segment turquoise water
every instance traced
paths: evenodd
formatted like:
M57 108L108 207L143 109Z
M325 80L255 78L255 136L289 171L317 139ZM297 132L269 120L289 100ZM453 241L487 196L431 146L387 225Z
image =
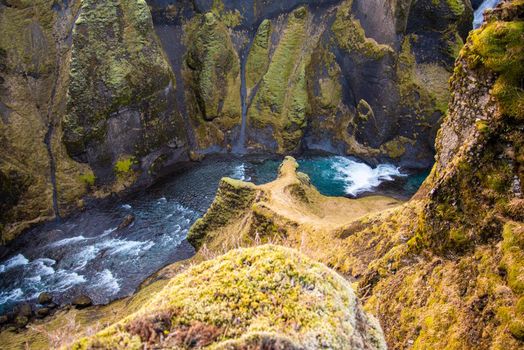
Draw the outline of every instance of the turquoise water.
M310 178L313 185L324 195L333 196L359 197L363 195L376 194L389 195L401 199L407 199L415 193L430 172L426 170L409 171L401 169L391 164L380 164L376 167L370 166L355 159L337 156L310 156L298 158L299 171L307 174ZM253 165L246 161L244 167L245 176L237 178L254 180L257 184L269 182L275 179L281 159L265 160L260 164Z

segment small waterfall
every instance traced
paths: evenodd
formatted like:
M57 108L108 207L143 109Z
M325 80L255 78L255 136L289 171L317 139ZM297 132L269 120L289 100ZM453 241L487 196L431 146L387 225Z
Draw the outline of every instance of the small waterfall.
M482 24L484 20L483 14L486 9L494 8L500 1L501 0L484 0L477 10L475 10L474 14L473 29L475 29L479 28Z
M233 152L239 154L246 154L246 145L245 147L246 139L247 117L248 105L248 101L249 97L247 92L246 73L246 67L249 54L252 44L254 40L254 35L252 39L251 37L241 55L240 60L241 89L240 91L241 103L241 116L242 116L240 132L239 137L236 143L233 148Z

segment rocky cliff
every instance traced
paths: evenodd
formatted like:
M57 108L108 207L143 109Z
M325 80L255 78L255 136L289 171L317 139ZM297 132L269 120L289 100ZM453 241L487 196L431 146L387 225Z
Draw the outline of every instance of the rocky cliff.
M434 136L448 102L447 83L455 57L470 27L472 9L469 1L402 1L398 2L325 0L273 2L199 1L194 2L150 1L156 28L180 82L179 102L191 122L197 148L202 152L233 149L245 152L274 152L284 154L309 149L325 150L341 154L352 154L368 159L390 158L415 167L429 166L432 161ZM172 45L172 37L182 33L185 39L182 45Z
M0 225L3 242L11 239L29 225L67 213L83 204L81 200L85 195L103 196L112 191L119 191L131 185L149 184L160 170L187 158L186 133L176 104L174 75L155 34L149 9L144 1L43 1L4 1L0 3L1 28L4 34L0 40L1 68L2 79L0 110L2 114L1 130L0 177L1 204Z

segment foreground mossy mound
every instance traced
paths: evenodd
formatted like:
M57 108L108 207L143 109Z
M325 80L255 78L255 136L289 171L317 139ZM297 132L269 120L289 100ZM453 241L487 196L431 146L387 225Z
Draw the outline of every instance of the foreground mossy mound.
M339 275L321 264L314 262L296 251L278 246L266 245L255 248L233 250L222 256L195 266L171 280L167 285L137 312L91 337L81 339L73 345L73 349L112 349L171 348L256 349L264 348L293 349L362 349L385 349L382 332L377 322L363 312L349 283Z

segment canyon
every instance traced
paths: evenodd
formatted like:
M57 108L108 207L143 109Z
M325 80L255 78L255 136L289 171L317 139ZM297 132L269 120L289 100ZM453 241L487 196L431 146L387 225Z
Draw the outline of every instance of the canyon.
M146 270L129 271L129 285L116 297L102 296L90 307L60 307L41 319L12 314L14 322L1 327L0 338L7 348L140 349L144 348L273 349L520 349L524 340L523 149L524 73L524 2L520 0L485 1L443 0L208 1L134 0L33 1L0 1L0 50L0 127L0 226L4 257L0 274L16 269L33 264L55 271L76 272L78 257L93 248L99 274L91 277L104 282L116 264L138 264L136 260L114 260L123 248L152 261ZM43 247L55 260L29 259L24 255ZM66 256L73 261L69 271L53 264ZM98 288L109 289L117 279Z

